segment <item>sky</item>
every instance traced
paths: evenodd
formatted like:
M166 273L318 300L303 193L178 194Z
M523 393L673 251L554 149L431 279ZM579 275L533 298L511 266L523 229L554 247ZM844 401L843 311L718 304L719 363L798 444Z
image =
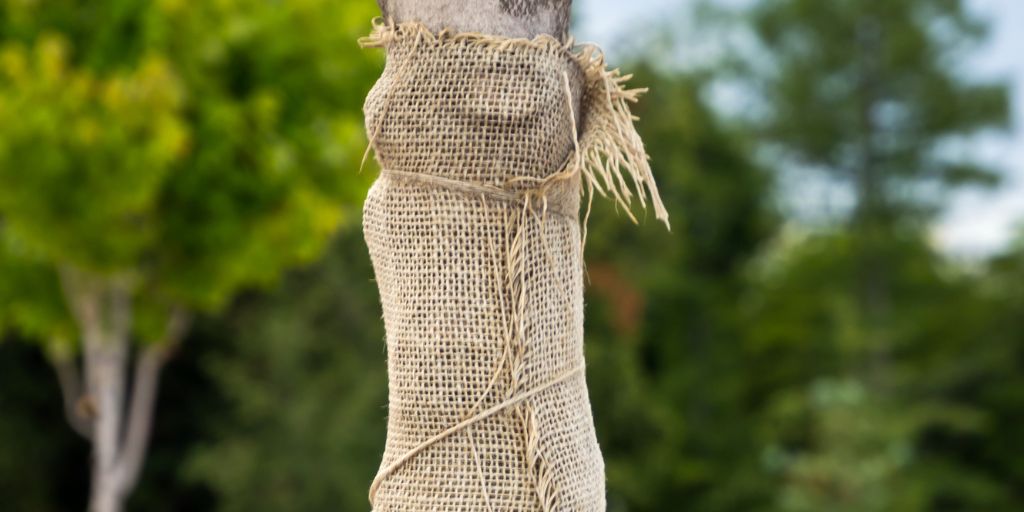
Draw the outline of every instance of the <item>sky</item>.
M1010 131L1003 133L984 134L975 141L973 149L981 159L1004 171L1002 186L989 190L958 191L954 194L946 211L934 225L932 235L935 244L952 255L971 259L991 255L1006 247L1021 231L1020 227L1024 221L1024 0L966 0L970 9L992 23L989 40L980 47L967 64L969 74L980 79L1001 79L1011 85L1012 117ZM628 40L630 31L642 26L679 18L689 0L574 0L574 7L578 21L577 39L602 43L614 59L616 42Z

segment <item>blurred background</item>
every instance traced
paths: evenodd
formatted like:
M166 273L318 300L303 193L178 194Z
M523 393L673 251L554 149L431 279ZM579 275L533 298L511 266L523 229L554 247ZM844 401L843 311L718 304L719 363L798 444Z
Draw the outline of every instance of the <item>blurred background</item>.
M650 218L635 227L608 205L595 205L587 247L587 372L600 442L607 460L609 511L1009 511L1024 510L1024 95L1024 4L1015 0L633 0L576 0L574 8L577 39L596 41L650 93L634 108L674 227L668 234ZM360 107L383 64L381 52L357 48L377 7L372 1L1 0L0 13L0 505L11 511L84 510L88 494L89 447L66 424L53 361L74 356L79 344L53 273L63 265L131 275L139 285L134 337L141 342L168 307L187 307L196 317L164 374L150 454L129 511L363 511L385 438L386 378L381 312L360 228L360 205L376 169L357 170L366 144Z

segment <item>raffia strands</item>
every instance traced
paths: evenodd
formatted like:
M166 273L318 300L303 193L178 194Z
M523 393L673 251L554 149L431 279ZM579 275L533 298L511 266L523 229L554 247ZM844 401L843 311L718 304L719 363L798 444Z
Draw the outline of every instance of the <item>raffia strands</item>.
M600 51L544 36L530 40L430 31L420 25L377 22L371 36L360 41L364 46L386 48L388 65L366 101L367 129L382 172L368 194L364 210L364 229L381 295L387 338L389 382L388 438L382 464L369 492L374 511L604 511L604 463L596 440L584 372L582 234L579 212L583 192L610 196L635 220L630 208L633 198L669 223L627 105L643 91L624 89L627 78L606 69Z

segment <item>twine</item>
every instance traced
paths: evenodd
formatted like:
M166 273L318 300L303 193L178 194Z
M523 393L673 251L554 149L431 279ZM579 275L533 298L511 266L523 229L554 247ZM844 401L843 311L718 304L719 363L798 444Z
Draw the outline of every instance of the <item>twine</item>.
M468 418L423 442L408 452L399 459L380 471L372 483L369 492L369 502L373 505L378 490L383 480L414 457L427 448L444 439L471 426L476 423L493 415L509 407L514 406L550 388L584 372L584 367L581 366L570 370L541 386L519 394Z

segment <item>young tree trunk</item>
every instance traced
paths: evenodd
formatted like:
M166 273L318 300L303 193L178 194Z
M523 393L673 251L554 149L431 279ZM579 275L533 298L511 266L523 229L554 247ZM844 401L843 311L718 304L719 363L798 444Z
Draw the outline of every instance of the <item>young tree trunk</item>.
M118 470L118 455L124 403L127 354L127 339L112 337L108 339L86 340L86 375L87 385L95 405L93 448L92 480L90 512L119 512L125 493Z
M160 373L168 355L187 330L190 318L180 310L173 313L161 337L135 352L135 367L130 400L128 405L129 365L132 359L131 340L132 313L130 289L124 283L88 275L71 268L61 270L65 298L81 332L83 351L84 383L71 382L79 374L73 360L55 361L64 391L65 406L76 414L69 414L72 425L90 441L93 451L89 512L121 512L127 497L136 485L148 445ZM77 422L83 415L87 423L83 429ZM76 398L75 389L84 389L84 396ZM81 402L69 407L68 400Z
M560 396L558 404L573 404L573 411L562 418L561 425L572 424L572 432L578 437L558 446L572 445L572 455L555 454L562 459L552 464L541 445L562 435L541 419L546 412L539 413L527 401L546 389L543 385L529 391L530 386L536 386L548 379L558 382L578 374L552 368L539 369L546 363L527 364L525 328L521 328L530 321L516 318L527 310L526 297L540 295L526 290L525 249L531 236L526 220L528 214L522 213L522 227L512 228L504 224L492 230L465 231L481 237L493 250L496 244L508 243L508 260L502 263L490 253L476 253L470 250L468 256L452 257L450 262L431 262L427 267L438 268L430 265L449 266L440 272L441 280L458 278L473 282L476 268L494 269L495 274L503 276L501 284L494 285L495 297L486 299L500 312L493 313L492 318L502 317L501 325L487 323L488 327L479 327L480 332L494 333L503 328L508 335L504 337L490 337L490 333L480 340L480 345L494 346L504 344L504 350L496 362L506 371L494 375L489 384L484 380L474 384L468 384L477 375L469 371L465 375L449 374L442 379L461 382L465 376L466 388L461 390L448 389L439 391L429 386L418 388L414 381L443 381L436 375L414 376L412 371L394 371L398 368L410 368L406 363L389 363L389 381L392 385L391 389L425 389L424 394L449 392L452 404L472 401L468 389L485 390L471 410L458 412L465 420L447 429L437 426L443 425L447 417L424 411L416 411L415 400L399 398L388 402L392 417L412 417L425 419L402 424L389 422L388 443L381 467L370 488L369 498L374 510L406 509L411 510L428 510L431 500L443 495L452 507L461 509L550 511L559 510L604 510L604 473L589 411L589 399L579 397L586 393L585 386L574 380L572 384L578 392L571 393L575 401ZM384 16L398 23L419 22L435 33L447 29L462 33L476 33L513 38L532 38L543 33L564 40L568 30L570 0L378 0ZM407 291L422 292L421 288L403 289L394 285L398 275L410 276L405 270L417 265L414 259L390 258L383 265L379 256L390 252L395 245L408 241L407 235L380 224L370 223L364 225L367 241L374 264L377 280L380 285L384 311L389 320L388 354L400 354L415 361L421 353L426 358L433 357L431 351L436 348L419 342L437 333L414 332L416 328L405 328L419 323L401 314L389 314L417 301L416 310L422 305L423 318L441 318L447 312L432 309L431 298L412 296L411 302L391 302L387 297ZM455 444L437 449L438 457L422 464L432 469L414 469L397 483L390 478L406 463L433 446L436 439L443 443L449 434L464 428L470 440L469 446ZM575 103L570 110L574 115L579 112L579 93L582 89L583 74L567 67L557 80L558 108L565 108L564 97ZM488 399L505 400L485 415L508 408L500 431L491 427L476 429L479 417L473 417ZM550 342L552 353L562 353L560 343L571 346L577 341L575 326L578 317L564 317L566 321L553 331L558 333L537 341L560 340ZM368 218L379 218L398 196L384 199L385 195L371 193L367 200ZM508 215L504 202L497 206L481 201L476 212L469 219L493 219L492 214ZM436 78L438 84L459 80L470 81L480 78L472 72L460 73L461 63L449 66L457 70L441 78ZM450 233L464 229L459 220L438 220L437 232ZM500 117L505 116L506 127L516 126L516 112L495 109L487 112L489 116ZM382 96L402 90L402 86L383 78L377 85ZM379 104L372 97L368 102L368 130L374 134L372 115L380 115ZM576 288L571 265L562 276L568 276L565 289L579 291L578 303L582 306L582 287ZM563 142L572 136L570 116L566 115L554 129L566 131ZM519 380L527 366L534 369L537 383L527 385L527 379ZM414 215L432 215L432 205L422 203L415 206ZM486 135L487 129L500 125L492 119L476 128ZM483 271L481 279L483 288L490 289L492 276ZM405 56L396 62L400 66L418 57L414 52L411 60L400 48L397 54ZM550 173L555 173L562 158L550 158ZM575 240L565 240L566 253L554 248L553 253L568 254ZM409 439L429 440L409 450L408 445ZM428 146L438 139L410 137ZM451 457L451 453L472 453L475 466L469 457ZM460 348L450 350L446 348L438 354L463 354ZM528 103L529 107L548 104L532 97ZM527 84L536 84L539 93L548 93L544 85L523 80ZM374 145L383 168L386 160L378 147ZM492 455L484 465L477 452ZM541 300L536 310L543 312L549 303ZM439 58L425 66L445 66ZM434 80L425 80L431 86L424 86L422 90L433 90ZM501 92L489 97L501 104ZM395 322L400 326L396 331L404 333L392 337ZM561 499L572 502L568 507L559 507ZM519 76L509 71L507 79L516 80ZM502 68L502 64L494 64L496 69L512 70L513 66ZM391 63L393 47L388 47L389 67ZM523 212L530 210L529 200L525 200ZM437 493L426 498L422 489ZM468 328L465 323L451 329L456 330ZM509 432L519 432L521 437L509 437ZM399 439L406 432L411 432L411 437ZM420 100L429 105L432 98L424 98ZM567 158L572 148L564 147ZM586 408L586 413L579 412L577 406ZM572 480L574 487L561 484ZM479 149L467 145L467 152ZM467 290L453 284L453 290ZM550 411L554 402L545 402ZM420 282L421 277L416 276L409 279ZM463 368L475 364L464 361ZM459 482L441 490L449 482ZM434 148L427 147L422 150L426 153ZM493 389L504 389L500 392L491 393ZM572 310L574 306L566 304L565 308ZM516 466L516 460L522 461L522 466ZM419 122L426 117L412 118ZM460 339L462 333L457 333L454 338ZM403 214L396 214L396 219L401 219ZM561 247L558 242L553 242L554 247ZM474 482L470 488L464 482ZM418 100L410 100L407 107ZM461 266L471 260L475 263ZM473 127L467 127L466 132L472 131ZM456 291L453 296L466 292ZM569 459L577 463L570 466ZM577 280L582 285L582 275ZM424 66L416 70L430 69ZM565 353L577 353L567 349ZM401 131L403 126L392 130ZM509 242L514 237L517 243Z
M93 448L91 493L89 509L93 512L115 512L120 510L124 494L118 472L118 459L126 385L126 366L129 355L129 331L131 323L130 297L123 287L107 286L104 280L89 277L69 269L65 273L66 293L82 334L85 388L92 411L91 440Z
M463 32L477 32L502 36L531 38L540 34L547 34L557 37L563 37L568 30L571 0L378 0L383 15L399 22L419 21L435 31L447 28Z

